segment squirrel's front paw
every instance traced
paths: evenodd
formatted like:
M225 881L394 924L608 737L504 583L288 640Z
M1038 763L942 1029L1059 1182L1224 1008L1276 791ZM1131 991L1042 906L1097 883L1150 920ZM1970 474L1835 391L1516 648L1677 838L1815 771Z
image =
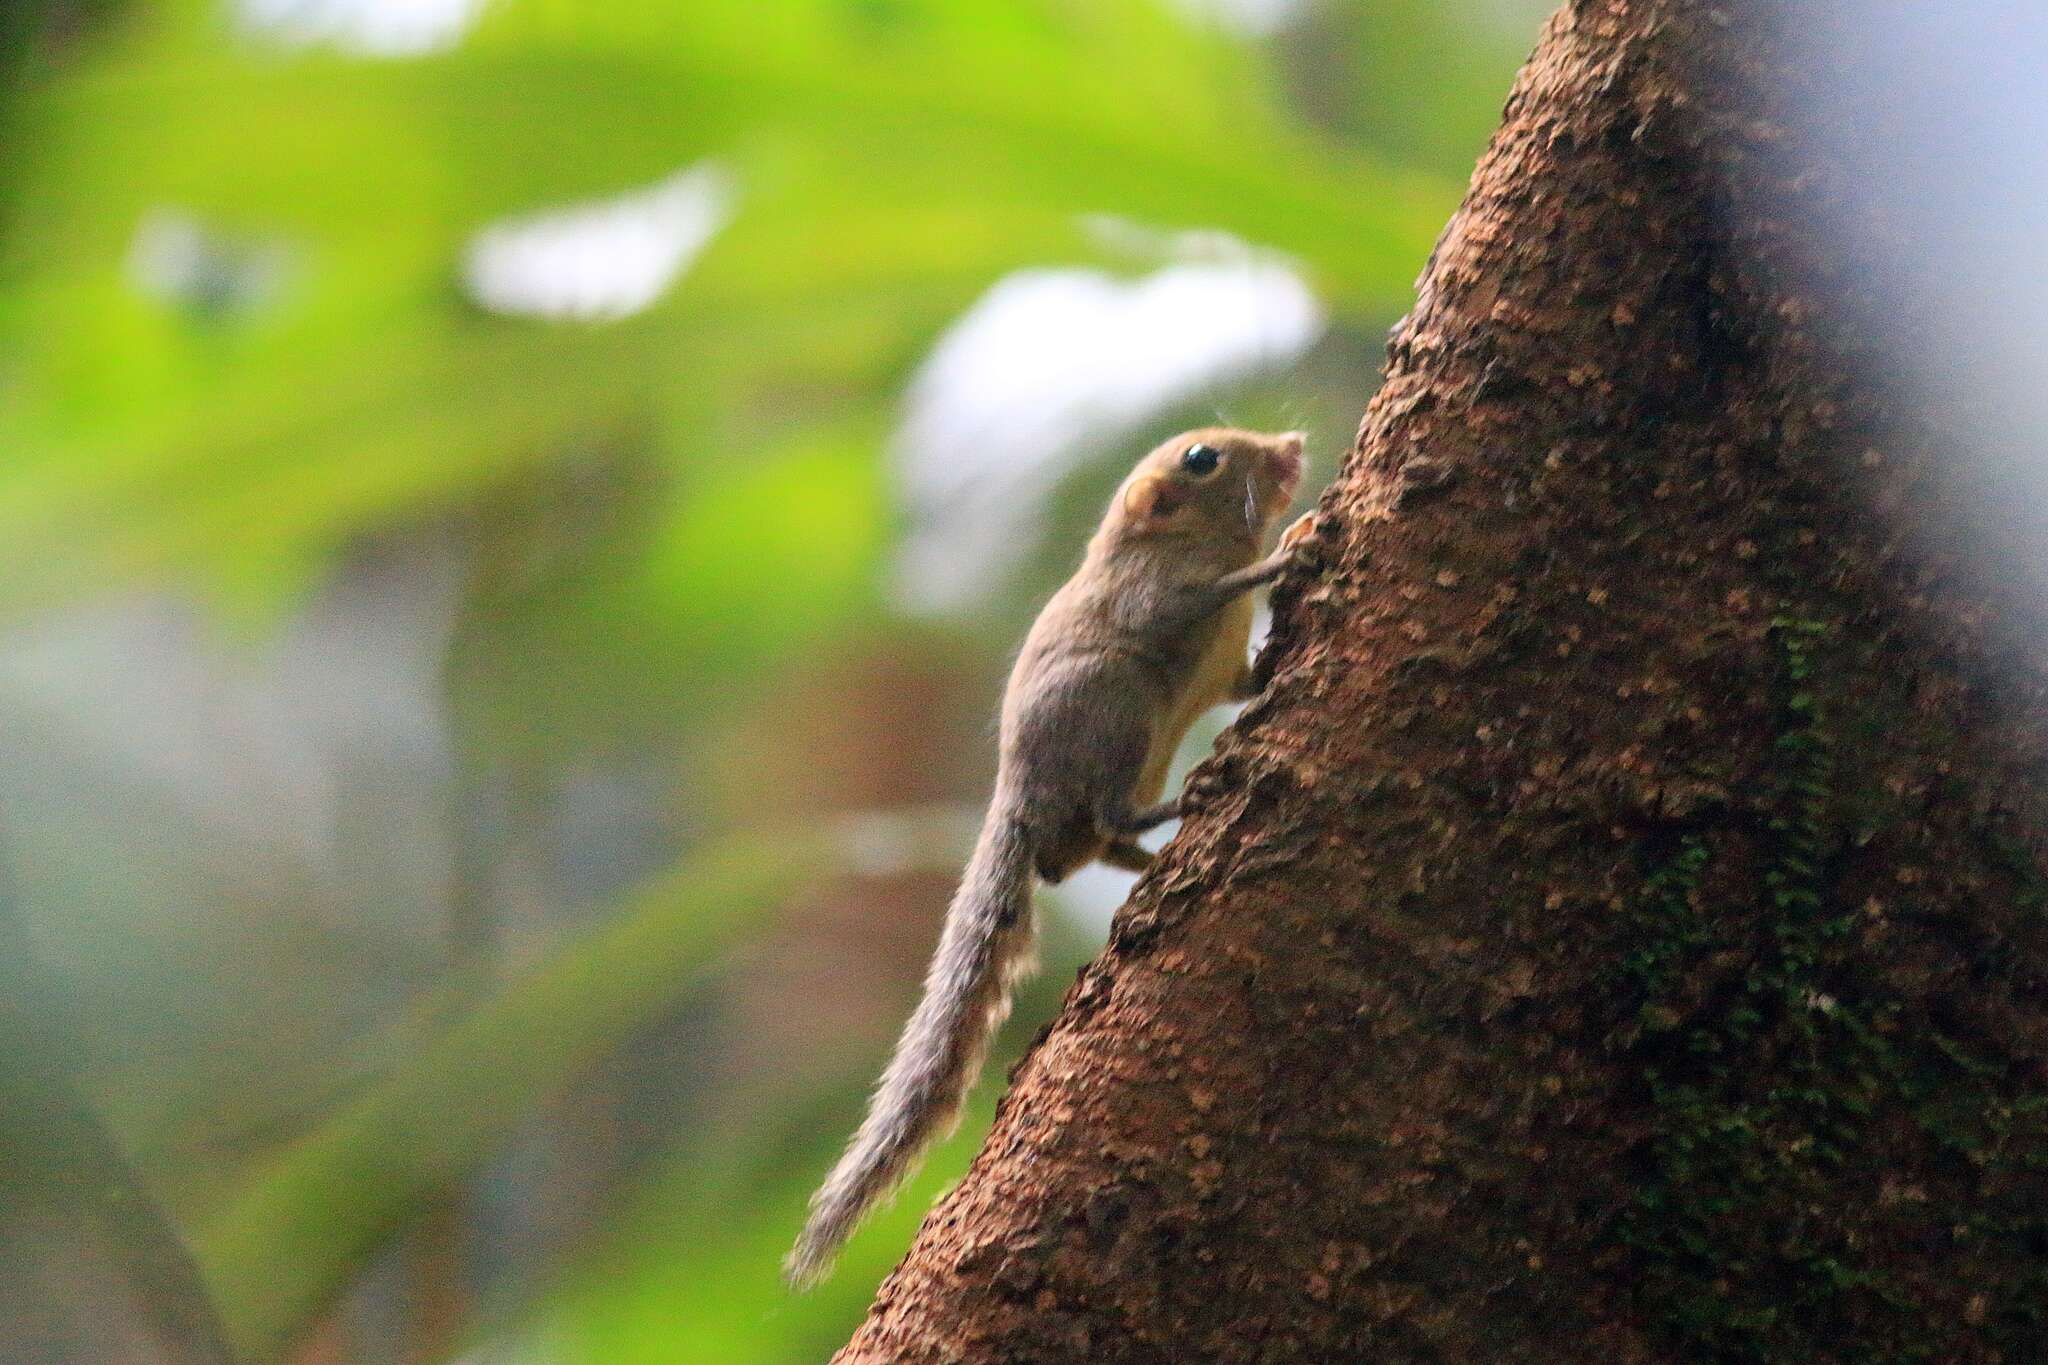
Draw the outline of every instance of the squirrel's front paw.
M1301 566L1313 568L1320 564L1322 556L1322 545L1317 522L1317 513L1311 511L1302 515L1283 532L1278 542L1278 551L1288 554Z

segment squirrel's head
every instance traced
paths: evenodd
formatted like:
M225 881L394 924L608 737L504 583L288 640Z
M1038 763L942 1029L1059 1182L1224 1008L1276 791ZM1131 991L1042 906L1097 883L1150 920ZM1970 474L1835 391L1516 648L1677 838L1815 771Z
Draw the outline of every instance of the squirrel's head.
M1223 537L1255 551L1276 519L1290 504L1304 472L1304 432L1264 433L1228 428L1204 428L1183 433L1160 444L1141 460L1119 490L1104 527L1120 537L1201 536Z

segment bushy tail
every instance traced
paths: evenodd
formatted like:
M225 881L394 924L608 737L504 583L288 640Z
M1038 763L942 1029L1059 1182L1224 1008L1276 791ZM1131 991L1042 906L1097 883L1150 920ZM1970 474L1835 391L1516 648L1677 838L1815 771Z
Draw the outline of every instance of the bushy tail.
M907 1175L929 1142L953 1129L991 1038L1008 1011L1011 986L1028 964L1032 928L1031 906L1032 851L1026 830L999 808L990 812L945 919L940 941L927 973L924 993L880 1079L865 1118L836 1167L812 1199L809 1218L783 1269L792 1284L804 1288L822 1278L835 1254L867 1211Z

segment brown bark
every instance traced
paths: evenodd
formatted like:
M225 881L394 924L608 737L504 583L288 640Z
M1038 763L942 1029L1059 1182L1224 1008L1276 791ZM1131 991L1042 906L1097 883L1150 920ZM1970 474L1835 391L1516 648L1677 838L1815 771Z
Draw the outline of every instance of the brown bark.
M2042 764L2048 712L2034 622L1958 555L1963 516L1938 479L1937 420L1864 371L1892 338L1830 296L1860 263L1814 226L1853 199L1786 131L1802 75L1775 43L1760 4L1584 0L1554 17L1431 264L1347 464L1323 503L1328 570L1279 593L1271 685L1207 766L1213 793L1119 915L1110 944L1023 1064L971 1175L929 1218L841 1362L2036 1360L2048 1311L2048 1155L2041 1104L2048 1063Z

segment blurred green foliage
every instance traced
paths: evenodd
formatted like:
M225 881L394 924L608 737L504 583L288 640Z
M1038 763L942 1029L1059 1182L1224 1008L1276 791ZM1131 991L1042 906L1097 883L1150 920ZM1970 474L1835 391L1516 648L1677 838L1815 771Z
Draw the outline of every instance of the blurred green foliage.
M899 946L808 924L817 953L897 965L875 983L838 961L733 985L729 1012L698 989L714 952L736 941L802 958L775 930L833 864L719 833L737 820L974 793L987 762L978 725L1018 617L1007 601L965 631L895 621L883 581L903 520L886 455L908 378L944 327L1007 272L1056 263L1135 269L1084 224L1105 215L1166 232L1218 228L1292 259L1331 316L1331 334L1292 375L1250 381L1230 396L1239 411L1356 413L1371 386L1377 336L1399 311L1535 26L1530 4L1311 3L1269 38L1250 37L1151 0L498 1L449 46L400 58L280 41L215 2L45 3L9 8L0 138L0 616L32 637L0 652L0 701L37 735L0 791L0 827L18 849L20 901L0 903L0 940L31 942L49 970L0 981L19 1063L61 1033L62 1071L119 1135L197 1249L216 1315L251 1360L285 1359L310 1330L363 1359L433 1358L478 1342L561 1361L814 1361L846 1332L934 1194L973 1150L973 1122L811 1298L786 1298L773 1274L808 1189L852 1120L943 893L926 886ZM213 791L208 774L264 756L167 754L178 684L231 712L227 687L348 583L392 564L402 600L448 601L445 637L421 630L445 753L445 792L388 754L345 753L327 843L311 857L269 826L262 783ZM502 316L464 290L464 258L492 224L639 190L709 161L732 185L730 220L648 309L608 322ZM647 1125L575 1229L512 1269L421 1239L413 1224L436 1199L492 1199L494 1162L592 1071L615 1073ZM84 651L59 626L140 600L201 603L200 665ZM884 1003L842 1029L808 999L810 1028L769 1061L721 1038L776 981L840 982ZM451 1318L396 1336L347 1318L365 1271L381 1263L460 1282ZM741 734L789 745L810 785L731 811L691 766ZM1113 451L1062 487L1020 602L1060 570L1118 457ZM585 849L563 809L593 771L631 792L645 836ZM1056 925L1051 970L1022 1014L1041 1020L1088 943ZM168 276L141 261L153 231L183 233L188 259ZM751 1079L696 1065L696 1053L753 1058ZM52 990L78 1012L75 1030L40 1023ZM374 635L378 598L329 632Z
M371 520L459 494L603 431L644 430L678 460L746 460L788 437L783 423L886 413L897 376L937 327L1007 268L1088 254L1075 215L1108 212L1170 227L1218 226L1298 256L1333 306L1357 317L1396 308L1448 206L1447 186L1299 130L1278 109L1272 74L1254 53L1138 3L674 3L497 5L454 51L397 63L255 53L226 33L218 6L188 2L129 13L92 59L22 113L18 201L5 258L17 376L0 435L19 454L0 475L0 542L16 548L6 591L25 596L196 567L261 579ZM649 183L705 156L727 163L741 188L736 218L684 281L647 315L613 327L542 327L451 306L452 270L471 234L501 215ZM166 205L285 252L277 298L224 316L164 307L132 286L123 268L137 222ZM763 423L760 405L777 390L838 399L797 403Z
M253 1358L272 1358L345 1286L345 1275L414 1208L472 1168L533 1105L622 1041L637 1026L700 984L707 962L737 938L740 928L831 867L821 836L799 834L697 850L682 871L647 889L588 941L565 948L547 965L477 1003L419 1052L248 1178L245 1187L200 1230L199 1255L235 1347Z

